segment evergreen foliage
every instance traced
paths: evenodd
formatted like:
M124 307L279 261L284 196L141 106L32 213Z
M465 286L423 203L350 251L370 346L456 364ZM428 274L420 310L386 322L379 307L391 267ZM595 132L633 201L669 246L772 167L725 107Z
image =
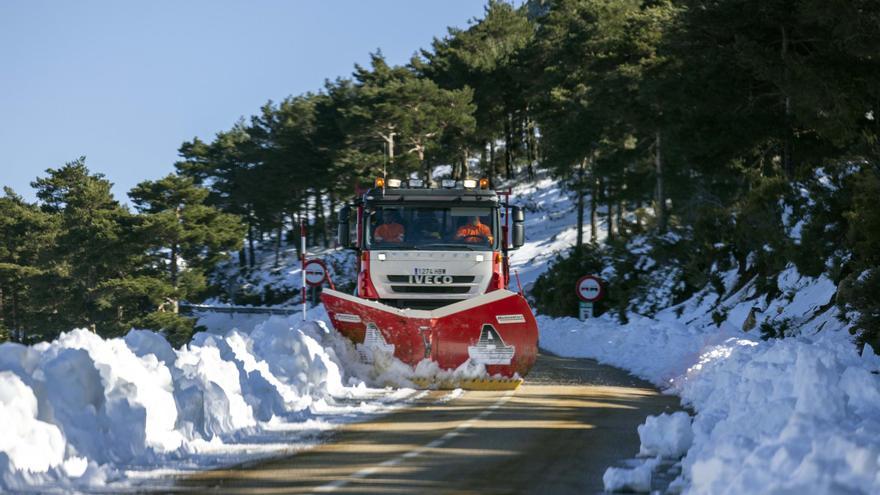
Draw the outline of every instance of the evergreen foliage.
M493 183L545 167L577 201L577 248L536 283L533 293L542 312L575 315L571 276L615 264L618 277L607 306L624 315L628 297L649 285L617 242L637 233L676 241L658 244L656 253L681 271L677 298L709 284L715 286L717 269L737 268L744 280L755 277L768 295L775 291L775 274L792 260L804 275L825 274L841 285L836 302L853 321L862 342L880 343L880 264L876 202L880 155L880 3L869 0L530 0L521 6L490 0L482 17L435 40L403 66L391 66L379 51L349 76L328 82L318 91L271 102L208 141L196 137L181 144L175 175L139 185L131 194L138 211L132 214L110 195L110 183L77 160L36 180L38 204L29 204L9 190L0 202L0 327L44 334L76 326L94 326L99 332L121 332L134 321L171 331L183 342L192 326L167 309L177 300L202 296L211 267L225 251L238 250L243 273L255 266L257 244L274 243L277 264L284 241L299 247L298 221L310 221L310 243L330 246L335 228L333 212L383 170L396 178L417 174L430 180L437 165L450 164L453 178L488 176ZM596 246L599 224L604 224L613 256L602 259Z
M194 321L177 313L177 300L199 298L204 293L209 272L226 251L239 248L245 231L239 218L204 204L210 191L195 186L192 179L174 175L139 185L130 193L139 213L132 213L111 195L111 183L100 174L92 174L81 157L57 169L51 169L32 183L39 202L30 205L8 188L0 201L0 326L6 339L12 336L28 342L51 338L62 331L84 327L106 336L121 335L133 326L165 331L174 342L185 343L193 329Z

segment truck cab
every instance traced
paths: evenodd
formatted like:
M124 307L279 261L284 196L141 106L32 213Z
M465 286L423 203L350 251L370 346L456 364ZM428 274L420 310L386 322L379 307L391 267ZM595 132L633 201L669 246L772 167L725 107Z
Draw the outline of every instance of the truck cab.
M509 204L509 193L499 193L489 189L487 180L443 181L443 188L426 188L417 180L405 181L381 178L352 204L342 208L339 214L339 244L358 252L357 296L400 308L435 309L499 289L508 289L510 281L509 253L524 243L523 210Z

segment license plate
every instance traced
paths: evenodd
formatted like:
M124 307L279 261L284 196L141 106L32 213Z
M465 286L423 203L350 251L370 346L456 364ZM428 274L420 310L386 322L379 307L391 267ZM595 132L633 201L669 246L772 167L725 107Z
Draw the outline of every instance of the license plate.
M446 275L446 269L442 268L414 268L414 275Z

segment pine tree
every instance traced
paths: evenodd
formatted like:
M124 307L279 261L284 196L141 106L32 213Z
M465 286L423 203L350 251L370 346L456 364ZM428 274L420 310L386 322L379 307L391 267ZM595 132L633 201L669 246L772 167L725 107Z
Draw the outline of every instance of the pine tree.
M127 279L125 284L118 284L116 288L130 291L134 294L151 294L153 298L166 296L156 312L178 314L178 300L195 298L204 291L208 273L228 251L240 249L245 231L239 217L222 212L206 203L209 191L195 185L191 178L171 174L156 181L146 181L137 185L129 194L141 215L138 229L149 243L150 265L151 271L156 273L158 281L145 277L138 279ZM160 324L173 335L172 340L179 343L187 339L193 323L179 322L169 315L150 315L144 321L148 324ZM150 291L141 291L140 287L145 284Z
M57 234L57 218L40 210L37 206L26 202L9 188L4 188L5 196L0 199L0 330L6 332L15 331L18 336L26 339L44 332L50 327L55 327L51 312L47 311L48 304L54 297L46 291L42 293L44 298L38 298L35 289L52 285L53 274L44 268L47 258L47 252Z
M53 284L42 287L37 296L54 302L46 309L58 315L58 330L80 327L87 327L106 335L116 334L125 330L125 311L120 301L104 298L99 301L100 287L111 280L125 277L136 270L142 259L142 247L130 241L134 217L112 197L110 182L101 174L91 174L86 167L84 156L58 169L48 169L46 177L36 179L32 184L44 212L58 216L59 232L49 253L48 269L54 274Z
M447 36L433 41L431 50L421 50L422 60L413 60L413 67L445 89L473 88L475 128L471 136L449 143L455 148L449 152L458 154L489 147L500 137L504 140L504 167L507 178L511 178L515 151L524 139L534 147L534 132L528 107L527 87L532 75L530 68L524 67L521 54L532 41L535 27L529 20L524 9L517 9L508 3L492 0L485 6L485 15L466 30L450 28ZM491 179L495 173L495 157L491 157L485 169ZM458 175L463 175L466 170L461 170ZM463 159L461 165L463 169L465 164Z
M239 253L240 266L255 266L255 245L259 223L254 205L263 197L259 182L253 173L257 151L246 123L242 119L231 130L217 133L213 142L207 144L196 138L181 145L179 152L182 159L174 164L179 174L193 178L195 185L210 185L207 203L218 208L224 212L240 216L246 221L247 229L248 253L243 250Z

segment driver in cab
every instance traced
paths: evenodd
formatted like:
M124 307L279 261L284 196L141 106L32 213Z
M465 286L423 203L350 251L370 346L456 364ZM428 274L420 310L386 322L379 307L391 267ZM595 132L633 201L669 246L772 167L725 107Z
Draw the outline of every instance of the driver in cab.
M400 222L400 217L397 213L392 211L387 213L383 219L383 223L375 229L373 236L378 242L393 243L398 243L403 242L405 233L404 227Z
M482 223L479 216L475 216L470 219L470 222L465 224L458 228L455 237L456 240L460 240L466 243L485 244L490 244L493 242L493 238L490 227L487 225Z

